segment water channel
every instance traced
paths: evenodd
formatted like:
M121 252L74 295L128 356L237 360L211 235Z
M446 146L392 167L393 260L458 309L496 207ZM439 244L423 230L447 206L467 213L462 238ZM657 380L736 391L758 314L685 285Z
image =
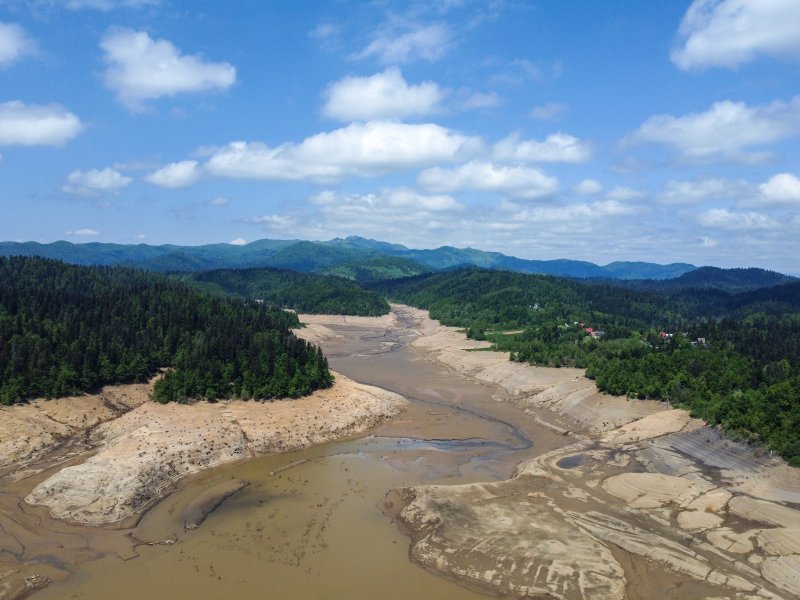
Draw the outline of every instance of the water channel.
M486 596L425 570L409 561L409 540L380 509L386 492L392 488L424 484L501 480L509 477L520 460L565 444L566 439L538 426L510 402L505 401L496 387L470 381L429 360L408 345L415 324L406 318L397 329L334 326L341 336L322 345L334 369L355 380L387 388L408 398L410 406L400 417L373 430L365 437L321 446L294 453L253 459L216 468L182 481L178 490L149 510L132 534L140 541L169 543L136 546L137 557L124 560L112 554L76 566L72 576L35 594L35 599L186 598L376 599L387 598L466 599ZM232 477L244 480L249 485L226 500L196 530L184 531L182 509L204 490Z

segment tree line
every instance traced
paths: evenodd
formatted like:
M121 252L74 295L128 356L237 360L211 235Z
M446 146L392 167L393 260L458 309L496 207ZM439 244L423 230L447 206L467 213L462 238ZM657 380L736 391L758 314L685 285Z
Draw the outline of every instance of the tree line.
M262 399L300 396L331 385L333 379L326 360L318 348L295 337L288 328L299 325L296 315L255 302L208 294L161 275L118 267L81 267L35 257L0 258L0 403L9 404L35 397L56 397L81 393L108 384L144 381L165 368L165 376L155 385L154 394L160 402L233 397Z
M471 269L384 283L379 289L390 298L429 310L432 317L448 325L464 327L469 337L490 340L497 349L510 352L510 359L545 366L585 368L587 376L594 379L599 389L612 394L669 401L722 428L735 437L762 444L781 454L792 464L800 466L800 288L796 282L736 295L717 290L688 289L656 294L598 282L587 283L553 277ZM507 330L523 330L510 336Z

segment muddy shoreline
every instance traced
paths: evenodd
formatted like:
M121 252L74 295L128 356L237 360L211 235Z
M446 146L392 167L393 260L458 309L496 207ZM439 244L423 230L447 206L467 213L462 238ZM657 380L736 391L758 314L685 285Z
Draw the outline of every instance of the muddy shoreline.
M19 598L67 577L75 566L110 553L126 561L137 556L136 548L145 542L137 538L137 527L146 511L178 488L180 481L191 475L227 463L241 461L264 454L281 453L354 436L401 413L406 402L396 394L356 383L339 374L333 387L298 400L267 403L232 401L186 405L161 405L147 400L151 384L106 387L98 394L53 401L35 401L27 405L1 409L0 440L4 440L0 502L0 598ZM186 510L185 523L196 527L221 503L247 484L242 483L199 496Z
M59 583L36 593L44 599L75 595L86 598L107 598L111 590L131 590L129 597L251 595L268 584L287 597L372 598L382 590L340 561L354 553L402 597L477 598L479 590L500 596L627 599L788 598L796 596L800 566L800 477L781 461L762 458L664 404L601 395L579 370L535 368L509 362L506 354L477 350L488 346L429 319L424 311L393 305L391 314L380 318L305 316L300 335L322 346L333 368L355 381L402 394L409 401L401 415L372 422L370 437L349 429L350 440L277 457L255 458L249 450L229 463L189 475L157 493L148 506L112 525L84 527L51 517L49 506L34 506L22 501L34 489L60 489L49 480L69 464L87 465L116 438L136 430L112 412L104 426L92 411L58 440L60 445L50 458L35 443L23 468L0 473L0 507L4 512L0 542L0 598L38 591L49 579ZM208 447L203 435L226 441L215 452L230 453L241 437L250 445L267 425L238 417L229 422L207 414L194 429L203 433L189 445ZM166 566L177 574L164 589L146 587ZM30 431L65 426L38 418ZM208 518L195 529L185 527L189 514ZM437 578L402 562L407 556ZM293 447L257 443L269 452ZM200 581L187 568L207 570ZM299 423L288 418L284 425L295 431ZM14 539L32 541L21 549ZM363 532L346 528L355 522Z
M388 513L401 522L412 538L411 558L424 566L505 593L527 597L590 598L702 598L722 594L730 598L786 598L800 596L800 495L800 473L777 460L760 457L747 447L731 442L682 411L660 404L605 396L582 381L582 374L562 370L560 379L552 371L514 364L492 352L467 352L482 345L462 339L460 332L431 322L419 310L395 307L417 321L424 334L413 343L428 357L469 378L497 383L534 415L546 408L560 420L559 426L577 433L574 443L519 464L512 478L498 483L478 483L459 486L420 486L390 491ZM641 575L642 568L648 570L646 583Z

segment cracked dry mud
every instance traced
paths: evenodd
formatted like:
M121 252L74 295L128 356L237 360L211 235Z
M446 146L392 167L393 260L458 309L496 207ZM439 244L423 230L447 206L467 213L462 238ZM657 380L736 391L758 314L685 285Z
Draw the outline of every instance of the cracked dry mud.
M800 473L777 460L757 456L751 449L731 442L686 413L655 402L638 402L605 396L589 388L580 373L564 369L540 369L504 362L498 353L463 351L483 344L464 340L459 331L441 326L416 313L422 335L416 342L433 359L470 378L495 382L515 396L521 405L552 410L560 419L558 428L578 431L579 441L520 464L510 481L452 486L420 486L395 490L386 497L387 511L395 515L413 538L411 557L425 566L512 595L540 598L795 598L800 596ZM667 573L660 590L656 579L644 582L636 560Z

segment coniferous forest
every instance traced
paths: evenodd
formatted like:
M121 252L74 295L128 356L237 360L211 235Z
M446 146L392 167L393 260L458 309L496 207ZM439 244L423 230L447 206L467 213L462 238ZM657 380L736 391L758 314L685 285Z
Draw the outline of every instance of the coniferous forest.
M295 397L332 384L332 378L322 352L291 334L289 327L298 325L297 316L276 307L294 306L302 311L356 314L386 314L386 298L429 310L432 318L463 328L471 338L489 340L513 360L546 366L583 368L604 392L671 402L745 440L766 445L800 466L800 283L763 272L707 270L692 275L689 286L667 281L662 284L578 280L473 268L372 282L367 291L357 283L333 277L265 269L222 270L172 277L119 267L78 267L45 258L0 258L0 402L7 404L38 396L53 397L78 393L109 383L142 381L163 369L166 374L154 387L155 398L163 402L193 399Z
M288 328L298 324L296 315L254 302L207 294L163 276L124 268L70 266L54 260L16 257L0 259L0 403L8 404L34 397L56 397L84 392L106 384L144 381L166 367L167 371L153 389L159 402L236 397L261 399L302 396L332 383L326 360L319 349L295 337Z
M222 269L182 275L177 275L181 280L191 282L199 288L204 290L254 299L278 308L289 308L301 313L314 314L338 314L372 316L388 314L390 307L383 297L371 291L366 290L354 282L338 276L303 273L279 269L252 268L248 269Z

